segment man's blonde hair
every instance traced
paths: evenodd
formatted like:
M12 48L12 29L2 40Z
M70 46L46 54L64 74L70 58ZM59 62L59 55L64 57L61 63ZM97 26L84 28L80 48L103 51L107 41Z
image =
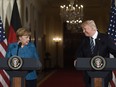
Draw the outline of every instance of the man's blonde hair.
M92 20L88 20L84 22L81 24L81 27L83 27L87 25L89 25L92 29L97 30L97 28L95 22Z

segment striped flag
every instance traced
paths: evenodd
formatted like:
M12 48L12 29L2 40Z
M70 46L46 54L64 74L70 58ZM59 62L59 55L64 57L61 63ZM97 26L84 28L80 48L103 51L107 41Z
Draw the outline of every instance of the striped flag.
M17 2L17 0L14 0L13 8L12 12L10 25L8 35L9 33L8 38L8 44L10 44L17 41L17 39L16 32L18 28L22 27L21 22L21 21L19 13ZM17 77L13 79L13 81L18 82L20 82L21 78L20 80L20 77Z
M5 34L5 32L3 28L3 24L0 16L0 58L4 58L6 53L7 45L7 40ZM10 87L10 81L9 76L6 72L5 70L0 70L0 87Z
M115 6L116 1L114 0L112 0L111 10L110 19L110 23L108 31L108 33L113 39L116 46L116 4ZM111 82L110 83L110 87L116 87L116 71L113 71L112 73L113 77Z
M18 8L17 1L18 0L14 0L13 11L12 12L11 21L9 29L8 42L8 44L12 43L17 41L16 33L17 29L21 27L22 25L21 26L21 21Z

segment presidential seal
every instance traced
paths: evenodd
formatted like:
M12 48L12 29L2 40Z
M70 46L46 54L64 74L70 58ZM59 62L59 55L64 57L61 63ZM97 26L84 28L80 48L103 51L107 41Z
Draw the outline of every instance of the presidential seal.
M92 68L96 70L100 70L104 69L105 65L106 67L106 62L104 58L101 56L96 56L91 59L91 64Z
M11 69L16 70L20 69L22 67L23 63L22 57L21 59L19 56L13 56L9 58L8 61L8 65Z

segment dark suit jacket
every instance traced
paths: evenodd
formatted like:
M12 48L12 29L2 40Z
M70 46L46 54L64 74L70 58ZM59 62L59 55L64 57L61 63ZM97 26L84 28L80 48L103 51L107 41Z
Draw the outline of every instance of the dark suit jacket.
M94 53L92 55L90 45L90 41L89 37L85 37L82 39L82 43L80 45L78 51L77 49L76 57L78 58L82 58L80 57L85 58L91 58L95 56L99 55L105 58L109 58L109 54L111 53L112 54L116 57L116 46L113 41L113 39L111 39L108 35L104 34L98 32L98 35L95 41L96 44L94 49ZM112 75L111 71L108 71L109 73L107 80L107 81L111 80L112 76ZM86 81L88 81L88 79L89 81L88 76L86 72L85 77Z
M91 52L90 45L90 41L89 37L84 37L80 46L79 45L79 49L77 51L76 57L79 58L77 57L82 57L86 58L87 57L88 58L93 57L97 55L99 55L105 58L109 58L109 53L113 54L116 58L116 46L113 41L113 39L111 39L108 35L100 33L98 33L97 39L95 41L96 44L94 49L94 53L92 55Z

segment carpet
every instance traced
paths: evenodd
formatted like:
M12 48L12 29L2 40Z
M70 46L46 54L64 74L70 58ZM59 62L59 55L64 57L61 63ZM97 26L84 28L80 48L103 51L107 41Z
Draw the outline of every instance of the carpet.
M41 81L41 85L40 83L38 87L85 87L83 80L83 76L82 71L78 71L74 69L61 69L56 71L48 77L47 76L47 80L46 78L42 83Z

